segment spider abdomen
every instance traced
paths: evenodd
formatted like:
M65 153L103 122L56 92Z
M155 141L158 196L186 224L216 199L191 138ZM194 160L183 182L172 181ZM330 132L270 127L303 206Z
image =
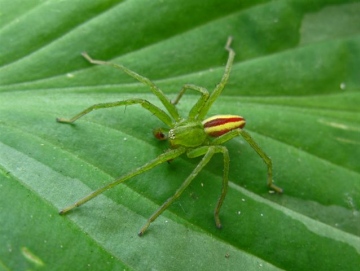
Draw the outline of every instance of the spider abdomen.
M246 122L244 118L240 116L234 115L217 115L206 119L202 122L204 129L205 133L213 137L218 137L226 133L235 129L242 128L245 126Z

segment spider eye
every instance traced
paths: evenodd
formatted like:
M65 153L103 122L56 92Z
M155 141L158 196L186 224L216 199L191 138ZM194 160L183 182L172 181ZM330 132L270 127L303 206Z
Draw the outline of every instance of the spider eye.
M167 138L167 136L161 128L157 128L159 129L154 129L153 132L154 137L159 140L166 140Z
M214 137L218 137L226 133L235 129L242 128L244 127L246 122L244 118L240 116L234 115L217 115L206 119L202 122L205 132L209 135Z

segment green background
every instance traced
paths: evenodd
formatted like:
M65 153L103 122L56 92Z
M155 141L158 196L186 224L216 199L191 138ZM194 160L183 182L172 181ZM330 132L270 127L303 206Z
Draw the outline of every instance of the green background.
M164 1L135 0L123 1L39 1L0 0L0 270L318 270L356 270L360 265L360 25L360 1L331 0L311 1L254 1L250 0ZM247 119L246 129L273 160L275 182L285 190L283 195L269 194L266 184L266 166L252 149L239 137L225 144L229 148L231 160L229 192L221 211L223 230L216 229L213 219L213 209L220 193L223 164L221 156L217 155L177 201L153 223L141 239L136 234L146 220L178 187L200 160L183 157L162 165L107 192L66 216L58 216L58 210L123 174L149 161L167 149L167 142L158 142L152 135L152 129L161 126L161 122L139 106L102 110L89 114L74 125L61 125L55 122L55 117L68 117L95 103L135 98L143 98L160 105L149 89L117 70L102 66L92 66L79 55L85 50L94 58L121 63L154 81L170 98L174 98L184 83L193 83L212 90L221 78L227 57L224 46L229 35L234 37L235 61L228 84L208 114L239 114ZM189 90L177 106L184 117L200 95Z

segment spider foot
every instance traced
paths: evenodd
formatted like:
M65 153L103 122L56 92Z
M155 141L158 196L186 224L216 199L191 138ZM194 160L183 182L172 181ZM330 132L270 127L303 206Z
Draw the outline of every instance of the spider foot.
M56 122L63 123L68 123L69 124L73 122L67 119L61 118L56 118Z
M139 238L140 237L143 236L145 232L149 226L150 225L150 221L146 221L148 222L142 227L138 233Z
M218 216L219 215L215 215L215 223L217 228L220 229L222 228L222 225L220 220Z
M283 193L283 189L279 187L272 183L270 184L269 185L270 189L274 190L276 193L282 194Z

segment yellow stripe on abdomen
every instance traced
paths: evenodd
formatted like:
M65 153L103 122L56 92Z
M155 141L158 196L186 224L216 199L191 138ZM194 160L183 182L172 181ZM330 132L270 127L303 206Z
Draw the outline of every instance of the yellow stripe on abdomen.
M244 127L246 123L245 119L243 117L235 115L217 115L206 119L202 122L205 132L209 135L215 137L221 136L222 135L232 130L240 128L240 129Z

